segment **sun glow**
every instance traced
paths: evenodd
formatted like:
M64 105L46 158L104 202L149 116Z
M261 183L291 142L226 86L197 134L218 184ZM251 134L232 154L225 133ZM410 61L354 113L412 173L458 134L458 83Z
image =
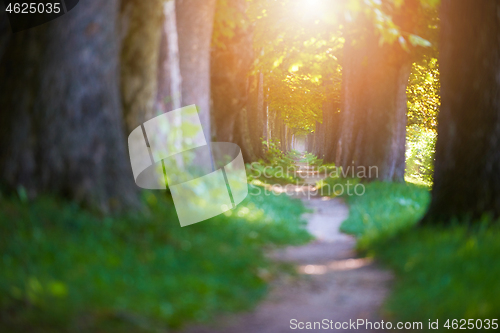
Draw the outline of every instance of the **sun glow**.
M297 3L297 10L300 15L305 18L310 19L318 18L321 14L324 9L325 5L324 0L298 0Z

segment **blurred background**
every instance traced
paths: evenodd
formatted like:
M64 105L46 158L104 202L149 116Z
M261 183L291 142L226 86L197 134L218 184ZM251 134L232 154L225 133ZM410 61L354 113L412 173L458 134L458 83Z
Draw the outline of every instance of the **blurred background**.
M500 274L497 222L500 192L498 148L498 83L494 76L498 63L498 4L492 0L477 5L470 1L404 0L83 0L69 12L47 23L13 34L7 15L9 1L0 12L0 332L141 332L177 330L190 323L211 324L219 315L255 309L277 280L304 278L293 262L274 261L268 253L290 246L303 246L315 238L306 227L311 218L310 204L291 195L266 193L270 186L288 184L312 191L323 189L324 209L350 208L340 231L356 236L358 243L350 245L356 256L375 259L394 274L389 294L378 314L389 320L419 321L457 319L491 320L500 315L500 286L494 278ZM196 103L207 141L237 143L246 162L250 195L237 208L203 222L181 229L169 191L141 190L134 182L126 141L130 132L154 116ZM362 196L336 191L348 182L364 186ZM314 176L308 182L300 172Z

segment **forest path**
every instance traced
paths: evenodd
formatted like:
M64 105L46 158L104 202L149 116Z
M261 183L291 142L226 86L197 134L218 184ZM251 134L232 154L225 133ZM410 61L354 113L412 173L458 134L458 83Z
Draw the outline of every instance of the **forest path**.
M367 258L359 258L354 250L356 241L354 237L339 232L340 225L349 215L348 207L341 199L324 197L309 197L308 191L314 192L314 185L321 177L310 167L297 163L305 183L299 186L294 197L298 197L314 212L305 214L304 218L308 221L307 229L316 239L307 245L283 249L270 254L273 259L294 264L299 274L298 277L285 276L272 283L269 295L251 312L220 316L213 324L189 326L183 333L270 333L293 332L299 329L292 329L291 320L296 318L297 322L320 322L324 319L335 322L346 322L362 319L373 322L381 320L378 311L387 293L392 277L390 272L382 270ZM342 329L342 331L371 332L384 332L380 330L368 330L361 328L356 330ZM306 330L308 332L321 332L326 330L318 328Z

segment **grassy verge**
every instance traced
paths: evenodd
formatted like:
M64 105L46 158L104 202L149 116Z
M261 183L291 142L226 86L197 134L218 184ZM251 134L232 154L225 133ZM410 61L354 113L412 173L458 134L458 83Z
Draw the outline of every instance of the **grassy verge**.
M246 165L247 177L248 182L260 185L266 184L269 185L279 184L283 185L290 184L298 184L303 182L303 179L299 177L298 168L294 164L286 165L281 165L273 166L261 161Z
M438 227L414 227L426 209L429 201L429 193L425 187L412 184L372 183L366 185L365 196L353 196L346 199L350 205L350 216L342 225L343 231L359 236L359 249L376 257L396 273L396 283L392 293L386 303L387 314L390 319L405 321L422 321L427 328L428 320L439 320L440 331L450 331L444 327L447 320L459 319L500 319L500 285L497 278L500 274L500 264L497 259L500 249L500 227L487 221L477 223L475 227L466 227L458 225L446 228Z
M83 210L73 204L44 197L30 203L20 201L16 198L0 198L0 332L97 332L147 332L159 327L177 327L187 321L204 321L219 312L248 309L265 293L268 281L279 271L279 267L266 259L263 253L265 249L292 244L301 244L311 240L300 217L304 210L302 203L284 196L250 196L234 210L201 223L183 228L179 225L171 198L147 192L143 196L149 212L134 216L100 217Z
M422 217L426 210L430 199L429 190L425 187L407 183L405 184L377 182L364 184L365 193L359 196L355 195L346 197L350 210L349 218L341 225L341 231L358 236L358 246L361 250L367 249L376 242L388 241L397 233L414 225Z

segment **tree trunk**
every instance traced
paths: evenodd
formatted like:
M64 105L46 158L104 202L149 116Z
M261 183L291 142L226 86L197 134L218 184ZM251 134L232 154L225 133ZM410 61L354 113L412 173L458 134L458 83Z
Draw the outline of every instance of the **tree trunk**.
M123 107L128 133L146 121L156 115L157 77L159 60L161 35L161 28L163 20L163 0L121 0L121 15L125 34L121 54L121 86Z
M2 57L6 50L6 48L10 39L13 34L9 31L11 31L9 24L9 21L7 17L3 2L1 2L0 5L0 62L2 58Z
M314 134L316 133L312 133L307 135L307 142L306 151L310 153L313 153L314 151Z
M354 166L359 171L361 167L368 171L370 167L376 167L378 171L366 176L383 180L396 181L404 181L404 162L406 111L406 86L411 68L411 60L409 54L397 44L378 46L378 37L373 32L356 38L356 45L353 45L353 39L347 37L344 49L343 86L343 105L341 115L341 130L337 150L336 164L345 168Z
M282 129L282 150L283 152L287 152L289 151L288 146L288 142L289 130L283 120Z
M253 75L248 78L249 81L247 93L248 98L246 107L248 120L249 130L251 136L252 148L257 158L263 157L263 147L262 143L263 127L264 117L263 106L263 97L261 100L259 97L260 93L259 93L261 85L260 81L260 74L258 75ZM262 102L262 105L259 104Z
M217 141L238 143L242 149L241 145L245 143L246 139L241 138L241 131L248 132L248 129L242 129L239 125L247 122L239 122L239 117L246 117L246 115L241 115L246 106L248 100L247 77L254 60L253 55L253 48L252 33L250 29L238 26L235 26L233 31L234 35L231 37L224 36L219 32L228 27L216 25L214 28L214 37L217 32L218 39L211 51L211 81L213 128ZM246 12L247 4L245 0L237 0L226 4L220 3L223 6L232 6L232 9L242 14ZM228 8L219 8L223 11Z
M294 134L288 127L287 129L287 138L286 151L292 151L293 147L293 144Z
M263 73L259 73L258 80L258 90L257 111L258 113L260 126L262 130L261 131L261 141L266 141L267 139L267 109L265 100L264 96L264 77Z
M500 2L492 0L477 2L444 0L441 9L441 38L440 51L441 97L442 102L438 120L438 134L434 182L430 209L424 221L438 223L448 223L455 217L459 218L468 217L475 218L487 213L496 218L500 216L500 102L499 98L500 86L498 75L500 66Z
M322 123L318 122L316 122L315 140L315 144L314 150L316 155L321 159L322 159L324 155L325 143L325 133L328 129L325 123L325 119L324 118Z
M3 183L11 188L24 187L31 197L43 192L58 194L107 210L133 206L137 203L136 190L126 150L119 91L119 77L120 37L117 28L119 13L118 0L105 1L89 0L67 14L46 24L12 35L0 64L0 120L2 128L0 136L0 177Z
M331 79L329 73L323 73L323 86L326 92L326 98L322 106L322 122L316 122L316 129L314 133L314 154L318 156L320 159L324 159L328 151L331 150L331 146L336 143L329 141L330 136L331 136L334 129L331 123L331 111L332 113L331 103L332 99L330 90L332 85L331 84Z
M249 130L249 124L248 113L245 107L244 109L239 112L237 119L235 123L234 140L237 145L241 148L244 160L247 164L258 160L258 156L253 147L251 134Z
M338 107L329 100L326 110L325 108L326 113L324 117L325 129L324 139L325 145L323 153L323 159L325 163L331 163L335 162L336 151L338 142L338 136L339 128L338 124L340 115L338 111Z
M163 13L164 19L163 26L161 30L161 37L159 59L158 78L157 76L158 87L156 101L157 108L163 113L183 107L182 106L182 80L180 71L178 39L176 21L175 4L174 0L164 1L163 8Z
M215 8L216 0L175 0L177 24L177 28L179 40L179 52L180 66L182 78L182 106L194 104L198 105L200 118L204 131L207 142L212 142L210 107L210 52Z
M278 112L269 109L269 104L266 104L268 117L267 120L268 126L267 135L267 139L268 143L277 138L277 134L279 134L279 130L277 125L278 123Z
M264 77L263 73L260 73L255 76L250 77L251 83L249 87L248 97L249 97L248 109L250 112L250 129L254 149L260 158L262 155L263 145L262 143L265 139L265 134L266 128L265 124L267 120L266 115L264 96Z
M406 97L406 88L411 69L412 60L411 53L404 50L397 41L391 44L379 45L380 36L375 33L376 30L371 19L361 15L348 30L345 37L342 78L342 108L340 116L340 129L336 155L336 165L344 167L353 167L358 171L365 170L367 178L389 181L403 181L405 169L406 117L407 110ZM395 23L405 32L412 32L418 28L418 16L414 13L419 11L420 0L406 0L403 5L392 14ZM367 172L373 167L372 173Z
M338 142L339 122L339 95L337 85L335 85L333 80L327 73L324 75L325 79L326 99L323 105L323 121L325 130L324 133L324 138L323 159L325 163L331 163L335 162L335 155Z

